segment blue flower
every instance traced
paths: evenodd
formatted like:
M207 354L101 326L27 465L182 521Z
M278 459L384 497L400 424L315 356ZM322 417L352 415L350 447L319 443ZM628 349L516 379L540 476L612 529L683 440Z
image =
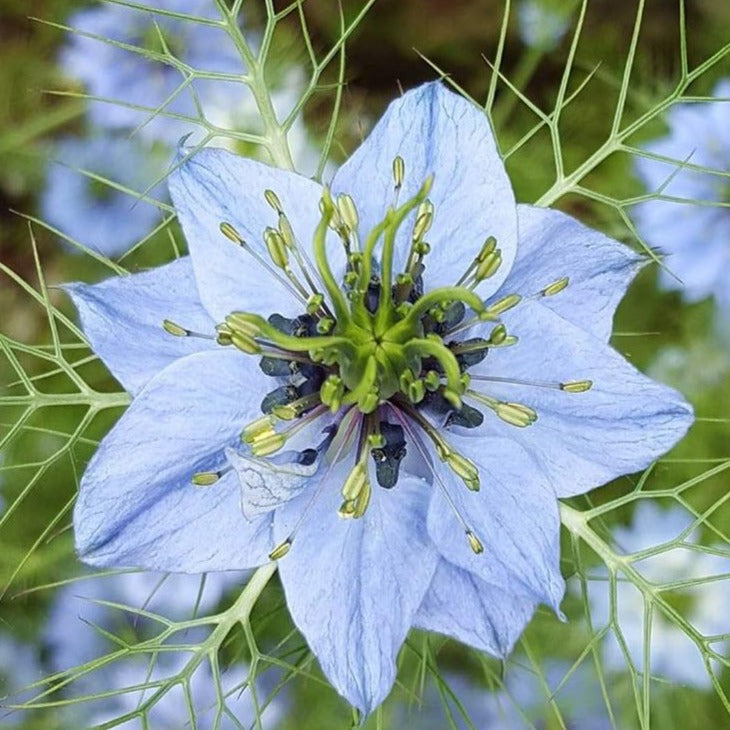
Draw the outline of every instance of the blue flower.
M44 220L70 238L109 257L116 256L124 252L146 235L161 221L161 213L154 204L138 198L160 175L154 164L154 154L129 140L111 137L93 137L89 139L67 138L58 142L54 155L55 161L49 165L45 187L40 200L41 213ZM114 188L115 183L131 193ZM154 199L155 190L147 194Z
M119 635L131 631L145 639L159 631L159 623L142 619L138 611L154 613L174 621L182 621L213 612L220 603L225 593L245 582L245 574L236 572L209 573L201 585L201 576L147 572L97 576L68 583L56 594L45 628L43 638L50 666L54 672L61 672L88 662L116 648L100 630ZM102 690L108 677L95 672L84 675L80 680L86 689ZM112 602L130 608L129 612L111 608L98 601Z
M557 211L517 205L484 112L435 83L420 87L393 103L367 139L324 188L308 179L218 150L205 149L181 163L171 177L171 191L192 255L150 272L69 288L91 346L135 399L86 467L75 511L76 544L82 559L96 566L132 566L187 572L253 567L276 558L291 615L337 690L366 714L382 701L395 682L395 658L411 626L437 631L498 656L506 656L539 602L557 609L565 587L559 569L559 498L580 494L617 476L644 468L678 441L692 422L691 410L679 394L643 376L607 345L614 309L642 261L626 248Z
M189 15L206 20L222 20L211 0L156 0L147 11L114 4L108 4L81 10L71 17L68 24L77 31L61 54L60 62L66 73L84 83L90 95L95 98L90 107L91 118L98 126L115 130L136 128L146 122L158 108L162 107L160 114L140 128L139 132L148 138L174 144L183 135L191 132L191 125L200 118L199 106L209 123L230 126L229 114L234 110L240 111L250 96L245 85L234 79L197 78L186 87L182 72L168 63L104 41L106 39L163 55L164 51L161 34L170 53L178 60L196 71L243 76L246 71L233 41L223 28L162 13L167 12Z
M680 290L687 301L692 302L714 296L726 320L730 315L730 289L727 278L730 259L730 189L730 102L718 100L714 102L673 105L668 114L669 134L648 144L643 149L653 157L635 157L636 171L650 193L658 193L673 200L652 200L636 205L633 212L638 230L647 242L667 255L664 268L660 271L660 284L664 289ZM714 90L714 96L727 100L730 96L730 80L722 80Z
M8 729L18 727L22 724L25 717L25 712L7 709L5 705L14 704L18 705L30 701L37 691L27 690L30 685L40 680L42 676L41 669L32 646L19 642L4 631L0 635L0 696L2 700L0 707L0 723L2 727Z
M545 51L551 51L557 47L569 28L569 22L567 13L548 7L544 0L522 0L517 7L517 17L519 34L523 43L530 48Z
M549 726L549 718L560 716L567 727L578 727L582 730L609 730L614 727L603 704L600 692L596 692L597 678L584 662L573 668L567 661L549 660L539 669L533 668L524 656L505 667L503 685L499 690L491 691L460 674L447 670L442 676L450 691L448 695L439 692L433 684L427 686L424 696L410 706L397 705L391 726L407 730L441 730L452 725L447 718L460 730L502 728L506 730L527 730ZM456 697L469 719L469 725L464 721L462 712L449 697Z

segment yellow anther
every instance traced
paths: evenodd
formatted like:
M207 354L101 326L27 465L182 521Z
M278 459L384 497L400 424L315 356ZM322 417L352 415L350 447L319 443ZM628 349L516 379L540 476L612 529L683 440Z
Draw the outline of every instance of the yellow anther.
M552 296L557 294L564 290L569 284L569 277L566 276L559 279L542 289L541 294L544 296Z
M285 244L289 249L294 250L296 249L296 238L288 218L282 212L279 217L279 231Z
M358 496L368 480L367 463L364 461L358 461L350 472L342 487L342 496L347 501L355 500Z
M269 558L273 561L278 560L282 558L287 555L290 550L292 545L292 541L288 538L272 550L269 554Z
M222 222L219 227L221 232L230 240L240 245L245 246L246 244L245 240L241 236L237 230L231 224L226 222Z
M333 413L337 411L341 406L345 388L342 379L336 375L330 375L324 382L320 389L320 397L323 404L330 407Z
M163 328L167 333L177 337L186 337L191 333L186 329L167 319L163 319Z
M307 313L311 315L317 312L322 306L324 302L324 295L320 293L316 293L311 295L308 299L306 309Z
M560 389L570 393L582 393L591 389L593 385L593 381L589 380L583 380L579 381L569 381L560 384Z
M262 350L261 346L250 336L242 332L235 331L231 333L230 338L231 343L238 349L246 354L253 355L260 354Z
M475 275L476 282L480 282L491 277L498 271L502 263L501 251L497 249L488 254L478 263Z
M489 306L486 310L492 315L499 315L515 307L523 299L519 294L512 294L504 297Z
M509 424L518 427L526 427L537 421L537 413L531 408L522 404L510 402L499 402L494 406L494 410L498 417Z
M476 258L476 260L478 263L483 261L484 259L495 251L497 242L495 236L489 236L485 241L479 253Z
M366 481L363 487L355 501L355 507L353 517L357 519L364 515L369 505L371 494L371 487L369 481Z
M271 433L264 434L254 437L250 444L251 449L254 456L261 457L268 456L280 450L286 442L285 435L271 431Z
M414 241L420 241L430 229L433 221L433 216L434 208L432 203L427 200L422 203L418 211L412 237Z
M504 324L499 324L494 327L489 337L489 342L492 344L498 345L503 343L507 336L507 332L506 328Z
M399 190L402 186L404 178L405 172L405 163L402 157L398 156L393 160L393 176L395 184L396 189Z
M248 315L242 312L235 312L228 315L225 319L225 324L232 333L237 332L253 337L257 336L260 332L260 328L255 323L251 322Z
M242 432L241 438L244 443L252 443L255 438L261 435L274 433L274 424L276 423L276 419L270 415L264 415L245 426Z
M264 235L264 240L270 257L275 266L281 269L287 268L289 260L286 243L281 233L277 230L273 228L266 228Z
M478 555L484 552L484 548L483 543L479 539L471 530L467 530L465 533L470 546L473 552Z
M425 396L426 389L424 381L422 379L418 379L409 384L406 395L412 403L416 404L421 402Z
M359 216L354 201L350 195L343 193L337 197L337 205L340 216L345 226L351 231L356 231L359 223Z
M479 473L478 469L472 461L456 452L451 451L446 458L446 462L450 467L462 480L470 491L479 491L480 485Z
M354 518L354 515L356 506L354 500L347 500L343 502L338 510L338 515L343 519L350 519Z
M193 475L192 482L195 486L201 486L201 487L213 485L220 479L221 475L219 472L213 471L208 472L200 472Z
M267 189L264 194L266 201L277 213L281 214L283 210L280 200L274 191Z

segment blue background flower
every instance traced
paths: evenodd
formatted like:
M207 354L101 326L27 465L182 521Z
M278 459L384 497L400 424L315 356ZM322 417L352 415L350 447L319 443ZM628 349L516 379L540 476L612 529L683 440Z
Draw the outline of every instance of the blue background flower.
M45 188L40 201L42 217L51 225L73 240L109 257L118 256L147 235L163 218L163 213L152 201L164 191L158 186L148 192L148 188L157 181L159 170L154 152L135 142L123 138L97 136L89 139L67 138L59 141L54 150L54 161L49 164ZM69 246L70 250L81 252L78 247Z

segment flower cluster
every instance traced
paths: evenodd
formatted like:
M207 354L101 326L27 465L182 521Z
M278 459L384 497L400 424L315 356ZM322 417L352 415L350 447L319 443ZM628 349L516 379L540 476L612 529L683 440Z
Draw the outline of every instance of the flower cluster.
M507 654L540 602L558 611L565 584L559 571L559 498L580 494L619 475L644 468L678 441L692 422L691 409L678 393L644 377L607 344L616 305L642 262L627 248L557 211L517 204L483 110L433 82L409 92L391 105L370 135L327 186L217 149L182 154L170 178L172 197L189 244L190 256L145 273L69 288L93 349L135 399L86 467L75 511L76 543L81 558L92 564L191 572L248 568L276 560L291 614L333 685L365 714L384 700L395 680L397 653L412 625L443 633L500 657Z

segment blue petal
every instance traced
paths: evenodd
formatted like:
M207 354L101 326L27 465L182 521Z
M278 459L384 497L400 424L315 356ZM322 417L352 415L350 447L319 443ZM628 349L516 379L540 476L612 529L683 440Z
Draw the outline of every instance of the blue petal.
M493 350L485 361L473 369L472 374L532 381L557 383L579 380L591 380L594 386L586 393L571 393L552 388L474 381L473 388L501 400L520 403L534 409L538 416L537 421L524 429L506 424L485 408L485 424L467 437L476 438L490 434L498 434L519 443L536 458L559 496L564 497L582 493L622 475L638 471L648 466L681 439L693 421L692 408L678 392L643 375L610 347L536 302L524 301L502 316L508 330L519 338L517 345Z
M347 472L340 468L327 482L321 495L306 515L289 554L278 562L290 612L334 687L352 704L367 714L383 701L392 688L396 673L395 660L433 575L437 557L426 531L427 484L413 478L401 478L396 489L386 491L375 486L367 513L360 520L344 520L336 514L341 501L340 488ZM277 539L284 540L312 495L311 491L277 512L275 523Z
M144 273L111 278L96 285L73 283L65 286L79 312L82 327L94 351L128 392L136 394L160 371L175 360L192 353L217 347L214 342L198 338L172 336L163 329L162 324L165 317L184 327L206 334L213 334L215 325L200 303L190 260L186 257Z
M187 239L203 304L214 319L219 321L234 310L254 311L265 316L275 312L288 316L296 316L304 311L305 305L255 260L254 256L226 238L220 231L220 223L226 222L234 226L250 247L270 264L270 258L263 240L265 228L278 226L278 216L265 200L264 194L269 188L277 194L302 249L311 254L313 234L320 220L319 203L322 191L318 184L295 173L282 170L217 149L202 149L170 174L170 191ZM344 248L333 233L329 241L330 264L337 275L344 271Z
M501 438L457 439L452 436L451 440L455 450L472 460L480 470L481 488L479 492L469 491L460 479L444 464L437 462L435 467L463 519L484 545L484 553L477 555L473 553L465 536L463 523L455 516L442 491L434 486L428 517L428 530L439 552L451 563L472 573L483 581L512 593L518 592L545 603L557 610L564 591L564 583L559 570L559 534L560 524L555 493L534 459L516 443Z
M386 209L394 203L393 159L398 155L405 161L405 179L400 195L401 202L413 197L429 175L435 175L430 198L435 206L434 222L427 236L433 248L425 260L426 268L425 280L429 289L454 284L477 254L488 236L494 235L502 252L503 264L495 276L485 281L480 290L484 297L496 290L507 274L516 254L517 226L514 196L487 117L483 111L462 97L449 91L441 83L430 83L416 88L391 104L369 136L335 175L332 185L333 191L351 193L359 210L361 237L366 235L384 217ZM411 229L404 224L398 239L399 267L404 264L410 242Z
M505 657L511 652L514 645L532 616L537 603L533 598L488 584L473 574L441 559L438 564L432 583L416 616L415 623L417 627L448 635L467 645L486 651L497 657Z
M730 219L725 208L684 204L660 200L653 200L636 206L633 210L637 228L648 243L658 245L665 257L659 280L662 288L672 290L682 290L686 301L695 302L713 294L718 294L727 288L725 272L730 262L730 249L727 244L730 237Z
M613 315L629 284L642 265L643 259L625 246L558 211L525 205L518 205L519 245L514 266L497 297L515 292L525 296L537 294L548 285L564 277L569 276L569 286L558 295L539 299L540 303L576 325L607 341L612 329Z
M264 563L271 548L270 517L248 523L241 511L238 479L232 471L210 487L194 487L190 481L195 472L219 469L224 465L224 448L236 442L244 425L260 414L259 401L270 381L258 369L255 360L233 350L196 353L173 363L149 382L101 443L82 479L74 515L77 550L84 561L97 566L133 567L180 572L198 572L252 567Z

